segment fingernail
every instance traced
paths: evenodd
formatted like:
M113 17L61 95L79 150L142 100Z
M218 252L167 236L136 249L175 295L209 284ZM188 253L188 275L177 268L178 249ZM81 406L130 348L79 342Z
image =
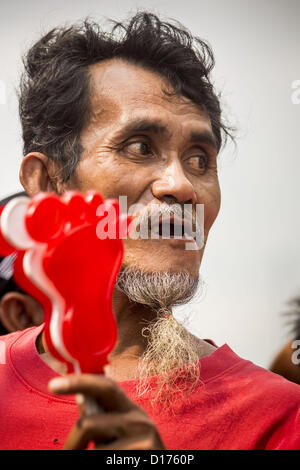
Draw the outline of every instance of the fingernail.
M50 381L49 383L49 387L51 390L55 390L59 389L61 390L69 387L70 383L68 379L64 377L58 377L60 378L55 378Z

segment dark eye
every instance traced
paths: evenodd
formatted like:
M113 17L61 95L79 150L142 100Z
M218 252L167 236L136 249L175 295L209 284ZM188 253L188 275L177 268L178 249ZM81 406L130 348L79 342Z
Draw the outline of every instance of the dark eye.
M126 145L125 149L131 153L132 153L136 155L140 155L145 156L150 154L151 152L149 144L148 144L144 142L133 142Z
M197 155L195 156L191 156L187 161L189 166L190 166L196 170L203 172L206 170L208 164L207 157L203 155Z

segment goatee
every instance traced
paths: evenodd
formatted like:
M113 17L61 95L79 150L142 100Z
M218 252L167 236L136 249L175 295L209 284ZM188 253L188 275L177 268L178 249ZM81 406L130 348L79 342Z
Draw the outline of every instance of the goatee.
M146 322L146 326L142 330L142 334L147 340L147 346L139 361L138 372L139 381L137 387L138 397L145 395L151 389L153 381L146 380L152 376L156 376L156 394L152 401L170 405L174 396L185 396L199 384L200 378L199 358L201 354L201 341L193 335L181 324L175 319L172 313L172 307L188 302L196 294L200 279L191 277L188 272L148 272L132 267L124 267L120 273L117 282L117 287L133 302L147 306L154 310L156 314L154 320Z

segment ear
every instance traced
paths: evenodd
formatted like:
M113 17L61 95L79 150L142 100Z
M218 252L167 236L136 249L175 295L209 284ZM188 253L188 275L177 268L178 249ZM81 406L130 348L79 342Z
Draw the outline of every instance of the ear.
M38 302L28 295L17 292L9 292L2 297L0 304L0 320L5 328L10 332L19 330L23 330L29 327L40 325L43 321L43 312L41 307Z
M58 177L59 173L58 169L52 160L44 154L37 152L32 152L25 156L22 162L19 175L21 184L22 184L27 194L31 197L42 191L43 192L59 192L58 183Z

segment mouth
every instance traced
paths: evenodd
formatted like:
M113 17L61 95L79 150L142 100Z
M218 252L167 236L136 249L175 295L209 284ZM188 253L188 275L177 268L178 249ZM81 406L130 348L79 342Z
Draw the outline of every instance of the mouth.
M150 238L158 239L176 239L185 241L188 240L194 240L195 236L193 232L192 222L190 220L178 218L177 216L172 215L168 218L160 216L158 223L150 226L149 230Z

